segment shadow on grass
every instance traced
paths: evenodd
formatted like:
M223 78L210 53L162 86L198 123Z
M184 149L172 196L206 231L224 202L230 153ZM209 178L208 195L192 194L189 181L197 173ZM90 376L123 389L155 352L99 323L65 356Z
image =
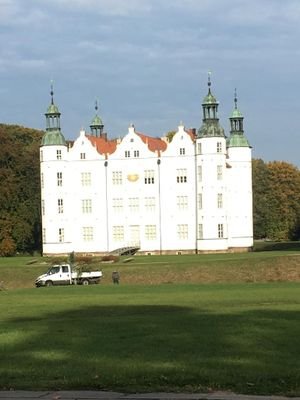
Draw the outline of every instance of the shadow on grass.
M124 391L191 391L230 390L240 393L300 395L300 378L299 313L292 311L261 310L224 314L184 307L168 306L100 306L80 308L60 313L46 313L38 317L26 317L5 322L1 330L3 340L1 350L0 389L108 389Z

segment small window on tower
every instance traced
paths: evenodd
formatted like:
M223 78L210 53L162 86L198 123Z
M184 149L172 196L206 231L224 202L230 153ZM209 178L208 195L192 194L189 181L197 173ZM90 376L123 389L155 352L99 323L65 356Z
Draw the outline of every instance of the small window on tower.
M218 165L217 168L217 180L222 180L223 176L223 170L222 165Z
M63 179L62 172L57 172L57 186L63 186Z
M224 228L223 224L218 224L218 238L223 238L224 236Z
M57 160L61 160L62 158L62 154L61 150L57 150L56 152L56 156Z
M201 143L198 143L197 146L197 152L198 154L202 154L202 147Z
M58 233L58 238L60 243L64 242L64 228L59 228Z

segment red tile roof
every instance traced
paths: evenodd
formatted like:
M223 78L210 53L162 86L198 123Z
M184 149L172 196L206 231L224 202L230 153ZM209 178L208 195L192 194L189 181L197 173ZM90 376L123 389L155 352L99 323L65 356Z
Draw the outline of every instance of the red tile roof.
M137 135L142 139L144 143L148 145L148 149L153 152L158 151L158 152L165 151L167 147L167 143L160 139L161 138L156 138L148 136L144 134L136 132Z
M115 152L117 144L117 140L107 140L102 137L97 137L90 135L85 135L95 147L100 154L111 154ZM148 147L149 150L153 152L157 151L160 152L165 151L167 147L167 143L162 140L158 138L151 137L141 133L136 133Z
M111 154L115 152L117 144L117 142L118 141L114 140L109 141L102 137L97 137L90 135L85 135L96 148L99 154Z

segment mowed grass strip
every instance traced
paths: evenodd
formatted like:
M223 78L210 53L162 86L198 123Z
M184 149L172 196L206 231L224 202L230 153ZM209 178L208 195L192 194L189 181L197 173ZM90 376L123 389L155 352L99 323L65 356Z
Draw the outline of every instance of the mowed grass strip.
M130 262L123 262L126 258L122 258L118 263L110 264L101 263L99 258L95 258L91 266L94 270L101 269L103 273L102 285L112 285L111 275L113 270L117 269L121 275L121 284L139 284L143 285L173 283L220 283L265 282L288 281L300 281L300 250L291 248L283 251L268 251L234 254L217 254L158 256L133 256ZM34 257L14 257L12 258L0 258L0 281L4 289L33 288L36 277L46 272L53 262L50 258Z
M192 391L228 390L240 393L300 395L300 320L300 283L242 284L213 284L110 285L80 286L0 291L0 389L87 389L116 390L129 392L142 391Z

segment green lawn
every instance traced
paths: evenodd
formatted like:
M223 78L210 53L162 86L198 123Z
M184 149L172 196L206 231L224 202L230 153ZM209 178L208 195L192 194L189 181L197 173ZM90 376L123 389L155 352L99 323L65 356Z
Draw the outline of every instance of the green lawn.
M238 393L300 395L300 283L294 282L217 284L162 284L134 285L122 282L120 286L105 285L20 289L0 291L0 389L107 389L127 391L188 391L231 390Z
M260 251L248 253L230 254L176 255L170 256L134 256L131 262L124 264L124 258L115 264L102 264L97 257L91 266L95 269L101 269L103 273L102 285L111 285L111 273L115 268L120 272L122 284L140 285L175 283L226 283L293 281L300 281L300 251L298 241L293 244L276 244L278 249L274 250L275 244L269 243L260 243L257 249L272 249L273 251ZM35 257L0 258L0 280L5 289L28 288L33 288L36 277L46 271L53 261L49 258Z

